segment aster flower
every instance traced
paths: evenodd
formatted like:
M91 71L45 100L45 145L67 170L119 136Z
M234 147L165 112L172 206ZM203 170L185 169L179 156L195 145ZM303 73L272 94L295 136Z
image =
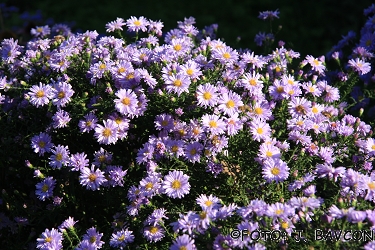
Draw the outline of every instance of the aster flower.
M206 114L202 116L202 124L205 129L209 131L212 135L217 135L222 134L226 131L224 131L225 127L225 123L219 116L215 115L210 115Z
M52 228L51 230L47 229L41 234L40 238L37 239L37 248L43 250L49 250L51 249L58 250L63 248L62 243L63 237L61 232L60 232L56 229Z
M87 159L87 155L83 152L84 153L80 153L72 154L69 160L69 166L71 167L71 171L80 171L85 167L89 166L89 160Z
M35 153L39 153L40 156L43 156L45 152L50 152L53 145L51 141L51 137L48 134L44 133L40 133L40 134L33 137L32 136L31 144L32 148L33 148Z
M73 89L72 91L72 87L69 83L65 82L60 82L59 80L59 82L52 85L53 89L52 103L59 108L61 107L65 107L71 100L72 95L73 97L74 91Z
M134 241L134 237L133 232L128 230L129 229L122 229L122 230L112 234L110 241L110 246L120 248L122 248L126 246Z
M105 177L103 172L99 169L94 170L96 169L93 168L96 166L92 165L90 170L88 167L84 167L81 171L80 178L79 176L80 182L80 183L82 186L86 186L87 189L90 189L94 191L99 189L102 184L108 180Z
M104 126L97 124L97 126L95 128L95 136L100 144L107 144L105 145L111 144L115 144L118 139L118 128L117 124L113 121L108 119L109 120L103 121L104 125Z
M103 233L99 233L96 229L97 228L93 227L88 229L87 229L86 233L83 237L83 240L87 240L93 246L97 248L101 248L102 247L104 243L101 239L103 235Z
M280 12L277 10L273 11L264 11L260 12L258 18L264 20L268 20L266 19L274 20L272 19L277 18L278 20Z
M219 97L218 102L219 106L218 107L223 113L229 116L231 116L238 112L238 108L239 106L243 106L243 103L240 96L238 94L231 91L227 92L229 93L224 93Z
M316 71L321 74L324 72L325 68L324 64L318 59L317 59L310 55L307 55L305 61L303 62L308 63L311 65L312 69Z
M89 113L84 116L85 119L79 121L78 125L80 129L80 131L84 133L84 132L88 132L92 130L94 130L97 125L98 120L96 116L92 113Z
M252 106L251 111L251 115L252 117L261 119L265 121L267 121L273 119L272 111L270 105L267 101L263 100L262 101L258 101L253 105Z
M67 229L73 229L75 224L79 221L75 221L74 218L69 216L68 219L64 220L62 224L57 228L62 232Z
M38 85L34 85L30 88L30 92L28 92L28 94L30 97L30 103L36 107L43 106L49 103L50 100L53 96L53 90L50 85L47 85L40 83L38 87Z
M106 32L113 32L117 30L121 30L122 32L122 26L126 25L125 20L121 18L118 18L114 21L110 22L106 24L105 29L106 27Z
M157 225L155 226L149 226L144 228L143 235L149 242L156 242L161 240L164 236L165 231L161 226Z
M284 181L288 178L289 174L289 168L286 163L279 159L274 159L270 158L272 159L267 159L263 164L263 171L262 169L263 178L269 183L273 181L277 182L276 183Z
M43 201L47 198L49 198L53 196L53 189L54 189L56 184L56 180L53 179L53 177L46 177L44 180L37 184L36 185L36 189L35 194L39 197L37 198Z
M188 181L189 177L189 176L185 174L181 171L174 170L173 172L169 172L169 174L164 177L163 188L165 193L168 197L175 198L181 198L188 194L190 190L190 185Z
M295 98L291 98L290 102L288 104L288 108L289 112L293 118L304 117L305 117L309 114L311 114L311 102L306 99L302 97L301 98L297 97L293 97Z
M206 107L214 107L217 102L217 96L218 98L217 92L217 88L214 86L208 83L207 83L203 85L199 85L197 88L196 95L198 103L199 106Z
M170 250L179 250L183 249L190 250L195 250L197 249L194 243L194 239L192 239L189 235L185 234L182 235L177 237L176 240L173 241L173 245L170 248Z
M358 58L354 59L350 59L348 62L348 66L352 68L355 71L359 73L359 75L363 75L366 74L371 71L371 64L362 60Z
M287 204L277 202L277 203L269 205L266 211L267 216L271 217L272 218L280 218L286 220L289 218L287 217L293 216L295 213L295 209L291 206Z
M15 40L12 38L8 39L4 39L1 43L0 51L3 62L4 61L9 64L14 63L17 56L21 54L21 49L22 47L18 45L18 40Z
M232 64L238 60L238 52L235 50L234 50L228 46L226 46L224 47L216 48L212 49L212 58L218 60L220 63L225 64Z
M187 75L188 75L191 80L198 79L199 79L202 74L202 73L199 66L196 62L192 60L188 60L185 64L179 67L178 70L185 73Z
M212 194L208 196L204 194L201 194L196 200L197 204L201 206L202 210L206 211L209 210L215 210L221 208L220 199L215 196L212 195Z
M178 73L176 74L168 75L165 80L166 88L167 92L170 93L175 93L179 96L184 92L188 93L189 91L189 86L191 83L190 79L186 74L182 73Z
M166 211L164 208L159 208L161 209L156 209L151 213L153 214L149 215L145 223L148 223L146 224L154 226L158 225L163 224L163 219L167 219L169 218L165 215Z
M68 112L67 112L63 110L58 110L53 116L52 118L53 122L53 127L56 128L62 128L67 127L67 125L71 119Z
M122 187L124 184L124 177L126 176L127 172L127 170L122 170L122 167L120 166L107 166L106 172L108 173L108 185L113 186L111 187L120 186Z
M198 162L200 162L200 158L202 150L203 150L203 146L201 143L197 142L193 142L193 143L188 144L185 146L184 153L185 158L189 161L193 163Z
M271 129L268 123L262 119L256 118L257 119L253 119L250 123L250 130L252 134L252 138L255 140L259 142L263 140L263 141L268 139L271 135Z
M131 18L126 21L126 24L128 28L128 31L133 32L137 32L141 30L141 31L146 32L147 30L148 24L149 26L149 21L145 18L142 16L138 18L131 16Z
M120 113L125 115L130 114L135 114L138 103L137 96L132 90L128 89L129 90L121 89L114 94L120 99L114 99L115 105L115 107Z
M50 34L51 31L49 26L47 25L43 26L37 26L36 28L32 28L30 32L31 34L32 35L36 37L44 37Z
M49 157L50 161L50 165L54 170L55 168L59 169L63 166L66 166L69 162L69 151L68 146L67 146L57 145L59 146L54 146L54 148L50 150L53 154L53 155Z
M375 199L375 177L373 174L370 176L365 176L367 175L360 176L360 178L358 184L358 189L364 192L366 192L366 194L364 198L366 200L374 201Z
M160 174L152 173L149 174L149 175L140 181L140 186L142 193L144 196L151 197L157 194L161 191L161 182L162 180Z

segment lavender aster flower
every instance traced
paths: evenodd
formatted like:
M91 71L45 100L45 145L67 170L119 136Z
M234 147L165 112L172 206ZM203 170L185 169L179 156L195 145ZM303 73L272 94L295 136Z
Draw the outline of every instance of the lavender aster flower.
M37 239L37 248L43 250L52 250L50 249L58 250L63 248L62 243L63 238L62 233L61 233L56 229L52 228L51 230L47 229L41 234L40 238Z
M105 145L111 144L115 144L118 139L118 128L117 124L113 121L108 119L109 120L104 121L104 126L98 124L95 129L95 136L100 144L107 144Z
M34 150L35 153L39 153L40 156L44 155L45 152L50 152L53 145L51 141L51 137L48 134L44 133L40 133L40 134L33 137L31 141L31 145Z
M85 235L83 236L83 240L87 240L93 246L97 248L101 248L102 247L104 243L101 239L103 235L103 233L98 233L95 227L92 227L87 230Z
M88 167L84 167L81 171L80 179L80 183L82 186L86 186L87 189L90 189L94 191L99 189L101 185L107 181L105 177L103 172L99 169L94 170L96 169L93 168L96 166L92 165L90 170Z
M127 230L129 229L122 229L122 230L112 234L110 241L110 246L120 248L122 248L126 246L134 241L134 236L132 233L134 232Z
M53 96L53 90L51 87L51 86L40 83L39 85L40 86L34 85L30 88L30 92L28 92L28 94L30 97L30 103L36 107L43 106L49 103L50 100Z
M53 190L56 184L56 180L53 179L53 177L46 177L44 180L37 184L36 185L36 189L35 194L39 197L37 198L43 201L45 200L45 199L53 196Z
M163 187L164 191L168 197L175 198L181 198L190 192L190 185L188 181L189 177L181 171L176 171L175 169L172 173L170 171L168 175L164 177Z
M51 149L51 151L53 154L53 155L49 157L50 161L50 163L49 163L52 168L56 168L60 169L63 166L67 165L69 162L69 151L68 146L67 146L57 145L59 146L54 146L54 149Z
M122 32L122 26L126 25L125 20L121 18L117 18L116 20L111 22L107 23L105 27L106 27L106 32L113 32L117 30L121 30Z
M164 236L165 231L161 226L157 225L155 226L151 226L144 228L143 235L149 242L156 242L161 240Z
M189 235L185 234L182 235L177 237L176 240L173 241L173 245L170 248L170 250L179 250L183 249L190 250L196 250L196 247L194 243L194 239L192 239Z

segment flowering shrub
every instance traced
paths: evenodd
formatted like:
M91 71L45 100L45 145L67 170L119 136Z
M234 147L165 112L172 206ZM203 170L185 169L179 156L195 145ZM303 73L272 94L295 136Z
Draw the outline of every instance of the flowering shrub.
M283 41L268 54L257 55L249 50L236 50L215 37L215 24L199 31L194 25L194 18L186 19L162 37L162 23L141 17L119 18L106 25L107 32L117 36L100 36L95 31L73 34L67 25L37 26L30 31L34 38L22 47L13 38L1 41L0 85L1 123L2 212L0 226L4 246L25 247L43 249L258 249L326 247L355 249L364 246L369 250L375 246L375 238L367 242L363 232L370 234L375 222L373 205L375 192L375 177L372 171L375 144L370 124L360 119L370 113L374 70L373 66L375 4L364 11L369 18L362 31L359 43L349 44L356 39L351 33L337 45L327 58L308 56L301 58L299 53L283 47ZM256 36L257 44L271 46L273 34ZM278 18L278 11L260 13L261 20Z

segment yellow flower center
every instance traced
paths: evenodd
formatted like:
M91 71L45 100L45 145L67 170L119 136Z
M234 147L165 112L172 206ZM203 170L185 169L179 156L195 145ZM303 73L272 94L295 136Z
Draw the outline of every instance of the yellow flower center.
M90 238L90 242L93 243L97 242L96 241L96 237L95 236L91 236Z
M317 108L315 106L312 108L312 112L315 114L317 114L319 112Z
M206 218L207 214L205 211L203 211L199 214L200 218L201 220L202 218L202 220Z
M226 107L229 108L233 108L235 106L235 102L233 100L229 100L226 104Z
M62 99L66 96L64 91L60 91L58 94L58 98L61 99Z
M174 86L179 87L182 85L182 81L178 79L173 82Z
M100 64L99 69L102 70L106 69L106 65L104 64Z
M262 128L258 128L257 131L258 134L263 134L263 129Z
M255 84L257 84L255 79L250 79L249 81L250 85L255 86L257 85Z
M182 47L180 44L176 44L176 46L175 44L173 48L177 51L180 51Z
M259 107L258 107L254 109L255 113L258 115L264 114L263 113L263 109Z
M92 123L91 121L86 121L86 126L89 127L93 124Z
M151 190L153 188L153 184L150 182L146 184L145 187L147 190Z
M173 145L171 149L173 153L176 153L178 150L179 149L177 145L174 145L174 147Z
M280 87L277 87L277 92L279 93L283 93L284 92L284 88L282 86L278 86Z
M313 62L316 66L319 66L320 64L320 62L316 59L314 59Z
M315 93L315 87L309 87L309 92L313 93L314 91Z
M181 250L187 250L187 247L186 246L182 246L178 249Z
M101 155L98 157L98 161L102 163L105 162L106 158L106 156L105 155Z
M178 180L174 180L172 183L172 188L176 190L181 188L181 182Z
M194 127L193 129L193 133L194 135L198 135L200 132L198 127Z
M230 53L226 52L223 54L223 56L225 59L229 59L231 57Z
M276 66L275 70L277 73L281 71L281 68L278 66Z
M62 154L60 153L59 152L56 156L56 160L59 161L63 160L62 159Z
M296 124L299 126L301 126L305 123L301 120L299 120L299 122L298 120Z
M204 204L208 207L209 207L214 203L212 201L208 200L207 201L206 200Z
M375 188L375 183L374 182L370 182L369 184L368 182L368 186L370 190L374 190Z
M52 238L51 237L47 237L46 239L45 237L45 242L48 243L52 242Z
M95 174L91 173L88 178L90 182L94 182L97 178L97 176Z
M167 120L163 120L161 123L162 126L164 127L168 125L168 121Z
M156 234L158 232L158 228L153 226L151 226L149 231L150 231L151 234Z
M40 148L44 148L45 146L45 142L44 141L40 141L38 144L38 145Z
M125 235L124 234L122 235L118 238L118 242L119 241L121 242L125 240Z
M122 67L118 69L118 73L122 73L126 71L125 68Z
M217 124L216 121L213 120L209 122L209 126L212 128L217 128Z
M288 222L283 221L281 224L281 226L284 230L285 229L289 228L289 226Z
M280 171L280 169L276 167L275 167L271 169L271 173L274 175L279 175Z
M37 98L41 98L45 96L45 94L43 90L39 90L38 92L37 90L36 96Z
M273 155L271 151L266 151L266 156L268 157L272 157L272 155ZM272 169L271 173L273 171Z
M186 73L190 76L195 72L193 70L189 68L189 69L186 70Z
M136 20L132 23L136 26L141 26L141 22L138 20Z
M108 128L105 128L102 133L102 134L104 137L108 137L112 135L112 131Z
M49 188L50 187L46 184L45 183L42 187L42 191L45 192L47 192Z
M212 96L211 93L207 92L206 91L203 95L203 98L206 100L210 100Z
M134 78L134 73L129 73L126 77L127 80L130 80Z
M190 150L190 154L192 155L196 155L197 152L195 148L194 148Z
M275 211L276 215L279 215L283 213L284 211L282 209L278 209Z
M120 117L117 117L115 120L116 124L120 125L123 121Z
M370 147L372 148L370 149L375 150L375 144Z
M130 98L126 97L124 98L123 98L121 102L123 103L121 104L128 105L132 102L131 101Z
M294 81L293 81L289 79L288 81L287 81L289 85L294 85Z

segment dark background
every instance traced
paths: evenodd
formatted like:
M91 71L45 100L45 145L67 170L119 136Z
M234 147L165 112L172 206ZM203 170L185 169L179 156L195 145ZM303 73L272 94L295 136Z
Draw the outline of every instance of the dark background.
M177 21L183 21L184 17L196 17L196 26L200 29L207 25L215 23L219 24L218 38L223 38L227 44L236 48L247 48L258 51L253 38L260 31L268 33L270 29L270 22L258 19L259 11L279 9L280 13L280 19L276 19L273 23L273 28L275 32L280 24L282 28L276 37L276 41L281 40L287 42L287 46L304 55L310 54L316 56L324 54L344 36L351 30L355 31L358 35L361 27L366 20L363 14L363 9L371 5L372 0L362 0L358 1L348 0L316 0L312 1L290 0L264 0L260 1L252 0L182 0L178 1L172 0L151 0L127 1L109 0L105 1L87 0L64 0L60 1L42 0L33 1L25 0L5 0L5 4L17 6L21 12L28 11L32 13L39 9L42 13L44 18L53 18L55 22L75 22L75 26L83 31L90 30L96 30L100 33L104 33L106 23L120 17L127 19L131 16L142 16L154 20L161 20L164 24L164 33L177 26ZM240 42L237 41L237 37L241 37Z

